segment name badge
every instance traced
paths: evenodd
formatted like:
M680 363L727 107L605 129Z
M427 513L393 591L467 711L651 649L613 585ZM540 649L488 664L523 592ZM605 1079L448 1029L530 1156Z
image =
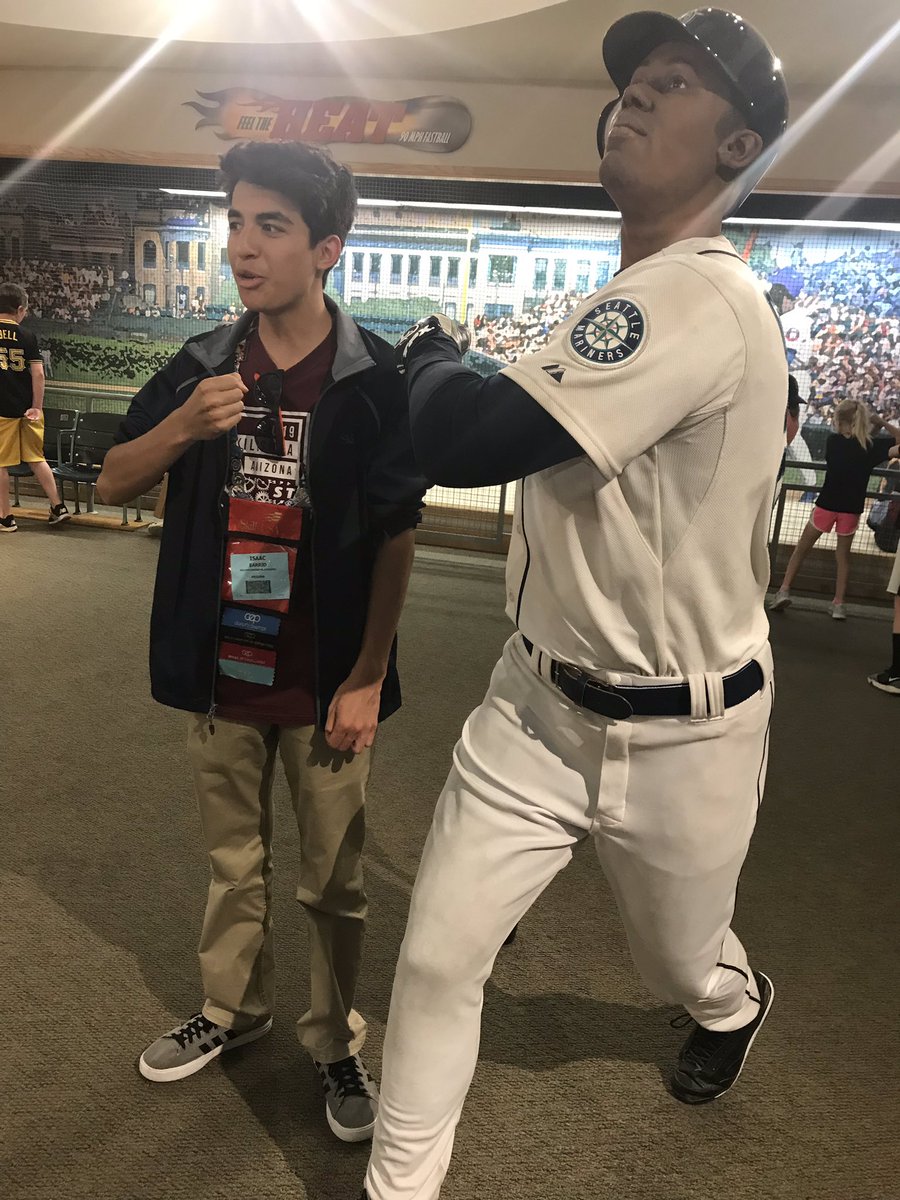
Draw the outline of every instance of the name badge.
M290 596L290 575L288 554L284 550L264 553L248 554L234 554L230 555L231 587L232 599L249 601L272 600L288 600Z
M233 609L225 607L221 621L222 635L226 640L243 644L254 644L270 648L275 648L281 621L280 617L265 612Z
M224 641L220 643L218 662L220 672L229 677L265 686L274 685L276 656L274 651L254 646L240 645Z

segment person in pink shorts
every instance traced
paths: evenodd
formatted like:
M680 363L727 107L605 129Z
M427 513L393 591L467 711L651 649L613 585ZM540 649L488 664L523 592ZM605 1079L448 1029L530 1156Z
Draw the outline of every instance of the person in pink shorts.
M806 556L822 534L834 531L837 535L835 595L831 607L832 618L846 620L844 601L849 575L851 545L865 506L865 495L871 470L888 459L895 444L900 443L900 428L890 425L869 410L863 401L848 398L837 405L833 420L835 431L828 439L825 452L826 470L825 479L810 520L800 537L790 560L780 588L770 604L770 611L781 611L791 604L790 588ZM875 429L886 431L881 436L872 436Z

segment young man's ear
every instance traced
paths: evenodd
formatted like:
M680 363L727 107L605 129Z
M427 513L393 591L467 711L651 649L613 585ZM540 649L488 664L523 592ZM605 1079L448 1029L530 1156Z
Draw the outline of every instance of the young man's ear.
M317 269L323 272L332 269L339 259L343 249L343 243L336 234L327 236L317 246Z
M761 136L756 132L743 127L728 135L718 148L718 164L729 172L740 173L752 164L759 156L764 148Z

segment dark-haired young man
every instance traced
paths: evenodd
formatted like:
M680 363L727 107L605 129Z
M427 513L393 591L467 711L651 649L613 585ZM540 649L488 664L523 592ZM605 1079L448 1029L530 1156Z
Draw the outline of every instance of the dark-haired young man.
M341 313L322 291L354 221L356 198L351 174L323 151L299 144L247 144L234 147L221 160L229 203L229 260L247 313L238 321L192 339L135 397L97 488L108 503L143 492L169 471L168 493L151 625L150 676L155 699L189 712L189 750L212 877L199 951L205 1000L198 1013L148 1046L139 1062L143 1076L161 1082L194 1074L223 1051L259 1038L271 1028L274 999L272 932L272 779L277 753L285 766L301 837L300 899L308 915L311 959L310 1006L297 1025L300 1041L316 1062L325 1088L328 1125L342 1141L360 1141L372 1135L378 1093L359 1056L367 1026L353 1006L367 912L360 860L364 837L364 795L375 728L400 705L395 633L405 595L424 488L413 461L405 393L388 346Z
M44 365L35 335L20 328L28 307L28 294L22 286L13 282L2 282L0 286L0 533L17 531L18 527L10 511L8 467L28 464L50 502L49 524L57 526L70 518L69 511L60 500L52 470L44 459L43 448L44 421L43 412L44 386Z

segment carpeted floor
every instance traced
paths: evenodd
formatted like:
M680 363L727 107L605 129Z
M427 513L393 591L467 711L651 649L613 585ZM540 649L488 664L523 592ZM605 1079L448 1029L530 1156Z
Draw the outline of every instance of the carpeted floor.
M298 848L282 802L278 826L280 1006L273 1035L179 1084L153 1086L138 1075L134 1060L147 1042L196 1009L199 997L194 954L206 878L183 753L183 717L151 703L144 674L149 598L157 542L144 535L71 528L55 531L24 521L19 533L0 542L0 603L3 866L0 870L1 1195L7 1200L356 1200L368 1150L339 1145L326 1130L316 1077L294 1041L293 1023L305 999L305 932L291 896ZM461 1125L445 1200L704 1200L887 1200L898 1196L896 854L899 702L866 686L864 674L886 663L891 627L882 619L834 623L821 613L794 609L774 625L779 687L766 802L742 882L737 927L757 961L776 981L777 1003L736 1090L717 1103L694 1111L670 1099L662 1080L683 1035L668 1027L673 1012L645 992L632 970L608 890L587 846L523 922L516 945L503 952L487 992L482 1057ZM359 1004L372 1023L367 1059L377 1071L393 968L420 849L461 721L479 699L508 630L498 563L425 551L420 555L401 632L406 706L381 732L371 790L368 874L373 916Z

